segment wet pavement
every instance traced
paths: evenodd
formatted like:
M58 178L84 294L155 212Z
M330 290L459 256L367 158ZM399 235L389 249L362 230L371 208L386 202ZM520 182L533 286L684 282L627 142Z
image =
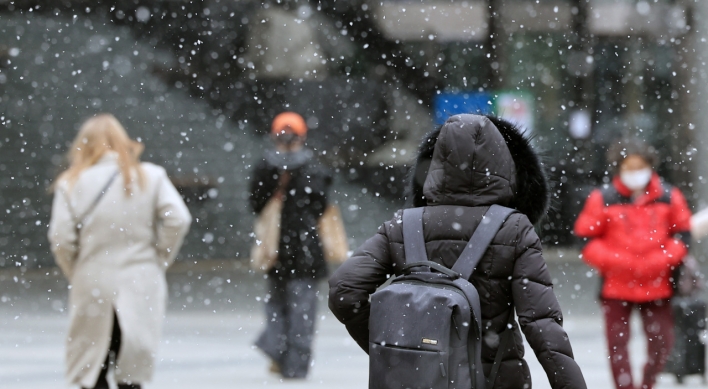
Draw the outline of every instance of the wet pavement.
M195 264L180 263L168 273L170 300L154 381L143 386L150 389L197 388L245 388L281 387L288 388L366 388L368 380L368 359L326 308L326 284L320 284L320 308L312 371L307 380L282 381L274 375L267 372L267 359L251 346L263 323L262 307L263 281L261 276L249 272L234 261L209 261ZM68 320L66 310L67 284L54 269L21 271L13 269L0 271L0 389L33 389L70 387L63 382L63 346ZM548 256L549 265L566 318L565 325L572 342L576 358L584 372L589 388L611 388L611 384L600 315L596 301L597 277L585 266L577 261L572 252L563 258L556 254ZM636 359L632 361L637 373L641 367L645 346L638 320L635 316L631 346ZM549 388L548 379L528 347L527 358L532 370L534 388ZM672 376L663 375L656 388L694 387L702 383L700 377L687 377L685 386L678 386Z

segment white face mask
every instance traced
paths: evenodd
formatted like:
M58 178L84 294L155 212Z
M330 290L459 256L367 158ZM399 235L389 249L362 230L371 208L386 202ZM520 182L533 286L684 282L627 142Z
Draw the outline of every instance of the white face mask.
M652 175L652 171L649 167L644 169L621 172L620 177L621 182L630 190L635 191L643 189L647 186L651 179Z

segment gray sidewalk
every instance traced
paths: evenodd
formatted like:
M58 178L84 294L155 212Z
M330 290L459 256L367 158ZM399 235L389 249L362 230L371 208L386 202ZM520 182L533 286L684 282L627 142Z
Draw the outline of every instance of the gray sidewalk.
M198 388L254 388L273 387L302 388L367 388L368 358L349 337L344 328L326 309L326 287L321 285L321 303L312 371L308 380L282 382L275 376L267 372L267 360L250 345L261 329L263 317L261 304L262 278L245 272L232 263L214 263L195 266L180 265L168 275L171 297L154 381L144 387L151 389ZM0 389L63 388L63 342L68 321L66 313L66 283L51 271L47 272L32 271L24 274L10 271L0 272ZM596 280L581 263L550 262L549 266L556 280L556 289L566 314L565 326L573 344L575 354L590 388L611 388L611 384L599 310L594 301ZM549 388L548 379L528 347L527 359L532 369L534 388ZM663 376L657 388L679 388L671 376ZM635 338L631 345L636 356L643 356L645 343ZM689 377L686 388L702 383L698 377ZM643 359L638 358L632 362L638 373ZM640 329L635 320L634 333L639 335Z

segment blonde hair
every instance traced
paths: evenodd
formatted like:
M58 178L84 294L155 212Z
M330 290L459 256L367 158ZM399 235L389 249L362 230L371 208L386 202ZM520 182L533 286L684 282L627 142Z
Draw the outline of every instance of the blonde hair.
M59 182L65 181L70 187L74 185L81 173L98 162L107 152L111 151L117 154L118 164L124 183L126 194L131 193L132 185L135 178L141 188L144 183L144 176L140 164L139 158L144 148L142 143L130 139L125 129L113 115L104 112L85 121L74 140L68 153L69 167L57 177L54 186Z

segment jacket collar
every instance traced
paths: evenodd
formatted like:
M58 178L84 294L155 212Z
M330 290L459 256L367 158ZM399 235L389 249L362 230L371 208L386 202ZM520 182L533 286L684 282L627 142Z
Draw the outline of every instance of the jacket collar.
M312 160L314 155L312 150L305 148L292 152L287 152L279 151L273 148L265 150L264 158L269 165L276 167L281 170L295 170L307 164Z
M118 160L118 155L119 154L114 151L106 151L100 158L96 163L96 165L113 164L115 164Z

